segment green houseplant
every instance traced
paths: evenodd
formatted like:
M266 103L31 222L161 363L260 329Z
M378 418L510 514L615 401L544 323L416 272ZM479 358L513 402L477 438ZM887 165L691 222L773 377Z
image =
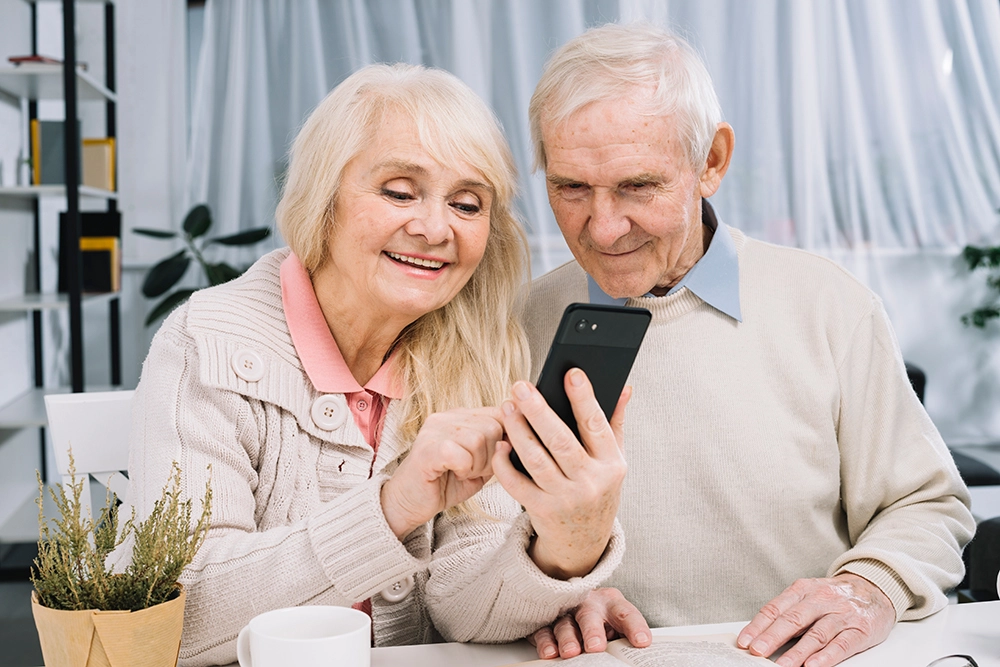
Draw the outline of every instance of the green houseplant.
M970 271L983 270L987 273L986 284L992 291L992 298L985 304L961 316L961 321L967 326L974 326L982 329L992 320L1000 317L1000 246L966 246L961 253Z
M191 499L181 500L181 474L176 462L164 491L147 518L138 524L133 516L120 524L116 499L109 490L106 505L94 520L84 509L82 498L89 483L86 476L77 477L71 455L69 471L74 482L67 491L61 484L49 491L59 513L50 523L41 512L44 487L39 476L39 530L38 556L32 569L32 609L46 667L87 667L102 665L141 667L173 667L176 663L182 627L185 594L177 579L193 558L207 535L211 511L212 490L207 484L200 514L196 519ZM127 541L132 544L131 562L121 571L113 571L107 562L110 553Z
M199 265L209 286L221 284L240 276L241 271L224 262L209 262L204 253L211 245L238 246L253 245L270 236L270 227L260 227L224 237L204 238L213 223L210 209L203 203L192 208L185 217L181 233L186 247L155 264L147 273L142 288L143 295L150 299L163 297L148 314L144 324L149 326L186 300L196 289L184 288L175 290L166 295L184 276L193 260ZM134 233L157 239L173 239L179 236L178 232L144 228L132 228Z

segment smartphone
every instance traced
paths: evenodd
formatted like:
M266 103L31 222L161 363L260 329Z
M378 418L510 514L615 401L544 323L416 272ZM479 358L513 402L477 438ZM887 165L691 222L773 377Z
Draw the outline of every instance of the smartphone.
M566 307L538 379L536 386L551 408L569 427L576 437L580 437L571 405L564 389L564 375L573 367L582 369L592 384L596 399L609 421L616 406L651 319L651 314L647 309L592 304L572 303ZM515 451L511 451L511 460L516 469L530 477Z

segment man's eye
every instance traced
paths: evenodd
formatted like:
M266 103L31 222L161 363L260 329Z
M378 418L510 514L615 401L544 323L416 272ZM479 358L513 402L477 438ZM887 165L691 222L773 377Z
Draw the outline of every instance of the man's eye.
M587 184L577 183L568 183L561 186L560 190L563 196L570 199L577 199L585 196L589 191Z
M387 188L383 188L382 193L383 195L395 200L402 201L406 201L414 199L413 195L409 194L409 193L393 190Z
M647 182L633 182L628 184L628 187L632 189L642 189L649 186L651 184Z

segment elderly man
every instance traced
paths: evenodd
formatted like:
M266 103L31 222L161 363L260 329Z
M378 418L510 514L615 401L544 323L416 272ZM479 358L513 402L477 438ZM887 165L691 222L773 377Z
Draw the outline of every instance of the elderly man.
M548 63L531 102L530 117L538 167L544 168L551 207L575 260L533 282L526 317L536 374L566 303L613 302L650 309L654 317L630 378L634 391L625 422L625 454L629 466L618 514L626 535L627 554L611 581L654 627L752 619L737 640L753 653L767 657L792 638L801 636L777 663L787 667L832 665L883 640L897 620L921 618L940 609L964 572L960 553L974 530L967 492L940 437L908 383L898 347L880 299L833 262L802 251L759 242L721 223L706 200L719 189L734 148L734 130L724 122L708 72L686 42L651 27L610 25L592 30L563 46ZM604 647L604 622L645 643L641 623L615 591L601 590L568 621L536 633L540 654L554 656L557 642L565 655Z

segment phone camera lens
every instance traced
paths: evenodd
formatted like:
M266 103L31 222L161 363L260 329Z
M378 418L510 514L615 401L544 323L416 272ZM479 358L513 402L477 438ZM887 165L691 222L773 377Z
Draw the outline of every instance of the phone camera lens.
M584 332L587 328L589 323L586 319L582 319L577 322L575 329L579 332Z

